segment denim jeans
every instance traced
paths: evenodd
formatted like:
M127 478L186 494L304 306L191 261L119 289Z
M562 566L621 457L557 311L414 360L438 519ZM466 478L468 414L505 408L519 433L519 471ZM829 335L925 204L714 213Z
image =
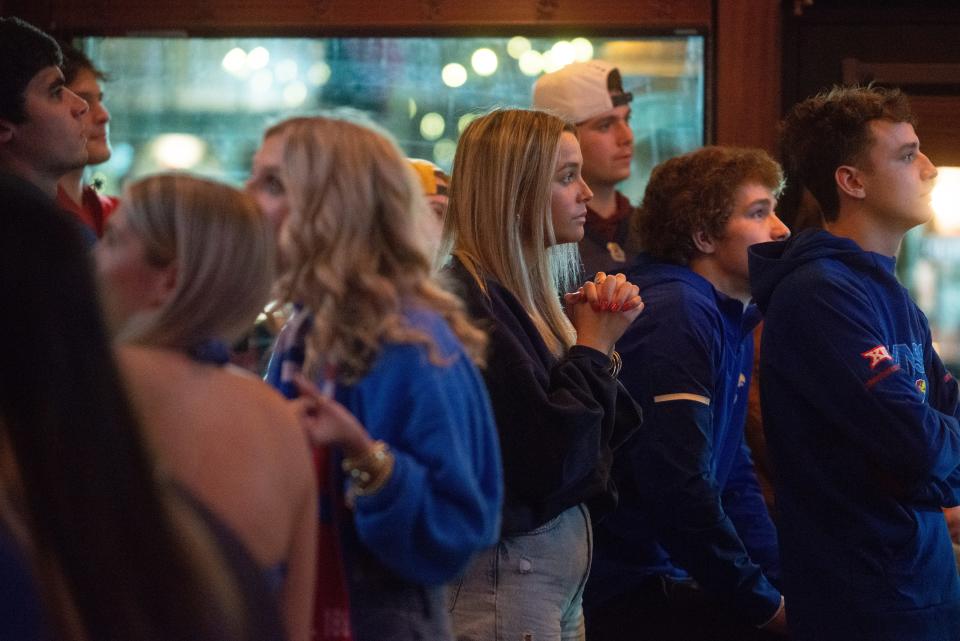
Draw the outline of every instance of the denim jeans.
M585 637L582 603L583 590L590 570L592 547L592 534L588 510L583 504L568 509L555 518L532 531L504 538L497 545L484 551L473 561L460 582L451 586L450 604L455 636L458 641L583 641Z

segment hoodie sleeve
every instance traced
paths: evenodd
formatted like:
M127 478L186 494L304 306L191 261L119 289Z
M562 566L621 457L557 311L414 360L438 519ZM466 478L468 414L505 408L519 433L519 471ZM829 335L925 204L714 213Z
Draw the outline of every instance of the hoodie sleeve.
M770 306L762 349L763 365L785 384L779 387L785 392L792 388L807 402L815 403L818 416L830 417L830 426L820 426L843 451L857 453L844 459L844 477L860 488L873 488L901 499L937 506L954 502L955 472L960 461L960 426L957 419L956 390L937 358L923 359L923 351L931 351L928 333L912 339L925 342L922 351L920 344L896 345L885 325L888 311L872 299L854 273L831 272L810 286L795 283ZM927 360L931 369L925 374L916 370L915 350L920 350L920 362ZM778 411L799 411L779 407ZM764 415L774 408L765 406Z
M355 522L359 538L384 565L412 582L437 585L450 580L464 568L474 553L498 540L503 489L500 458L492 412L479 374L461 351L446 365L431 364L422 345L389 345L381 352L376 366L351 393L349 405L373 437L387 441L395 457L394 471L386 485L374 495L356 497Z
M713 418L717 372L715 357L720 347L715 340L720 330L707 309L674 301L657 300L666 307L644 319L642 315L617 344L625 364L620 378L635 397L644 399L645 425L626 447L617 468L625 471L630 493L638 497L638 505L623 503L619 509L636 511L635 520L650 521L659 542L671 558L717 598L735 608L746 622L759 626L769 620L780 606L780 595L751 556L727 511L711 462L715 456ZM766 538L775 543L775 533L768 517ZM752 485L759 500L755 478ZM742 428L736 431L742 442Z

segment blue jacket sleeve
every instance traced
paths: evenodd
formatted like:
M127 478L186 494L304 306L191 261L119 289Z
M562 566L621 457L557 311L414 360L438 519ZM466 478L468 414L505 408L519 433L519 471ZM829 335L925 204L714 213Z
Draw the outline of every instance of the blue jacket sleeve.
M709 312L694 306L679 307L678 311L668 310L636 322L651 323L647 327L635 324L618 344L625 366L621 377L631 393L644 401L645 425L625 448L629 459L621 462L619 469L628 468L632 491L639 498L638 518L648 515L661 545L670 555L672 560L692 575L704 588L739 611L746 622L759 625L769 620L779 608L781 596L750 556L733 522L727 513L713 469L713 408L711 404L717 382L717 324ZM768 537L775 537L771 526Z
M769 318L765 332L775 325L781 329L773 343L792 346L789 359L785 354L762 361L785 383L814 394L811 384L830 393L816 392L820 414L838 418L830 428L837 430L837 442L846 443L847 450L857 452L845 462L845 475L852 487L867 488L931 507L953 503L955 492L951 490L960 460L960 426L957 419L955 384L942 380L946 374L938 358L928 360L927 391L918 387L922 382L892 356L892 339L880 329L882 313L854 275L834 275L830 278L818 280L817 288L805 287L784 296L777 308L778 319ZM931 350L928 336L919 336L927 350Z
M754 466L749 448L744 440L738 449L737 457L724 488L722 499L723 508L732 521L752 561L760 565L765 576L775 585L779 586L781 573L780 568L779 551L774 526L770 517L754 470Z
M499 449L490 404L478 372L460 351L449 366L431 364L421 346L393 345L384 348L374 369L352 391L347 403L374 438L387 440L395 456L395 469L387 485L374 495L356 498L355 522L359 538L381 562L402 577L417 583L442 584L460 573L475 552L494 543L498 539L503 491Z

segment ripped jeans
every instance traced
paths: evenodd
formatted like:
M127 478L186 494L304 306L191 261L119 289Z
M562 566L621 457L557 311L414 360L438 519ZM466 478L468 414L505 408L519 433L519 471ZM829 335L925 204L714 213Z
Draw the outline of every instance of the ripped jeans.
M584 504L571 508L534 530L502 539L498 544L481 552L468 568L460 582L451 585L449 597L455 637L459 641L584 641L585 635L582 602L583 591L589 573L592 553L592 533L588 511Z

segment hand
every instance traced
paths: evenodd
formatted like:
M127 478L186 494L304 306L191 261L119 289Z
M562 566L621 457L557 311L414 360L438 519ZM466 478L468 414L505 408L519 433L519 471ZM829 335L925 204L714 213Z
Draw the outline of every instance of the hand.
M294 380L300 395L297 399L289 401L300 425L306 432L311 443L317 446L338 445L342 447L347 457L360 457L373 446L373 442L362 425L345 407L323 392L301 374L296 374Z
M773 618L761 628L765 632L782 636L787 636L787 624L785 602L784 603Z
M593 281L589 281L575 293L565 295L568 313L577 333L577 344L588 346L607 354L611 353L616 342L634 319L643 311L644 306L637 287L631 283L621 274L609 278L601 272Z
M955 507L943 508L943 510L947 523L949 532L951 539L954 544L960 544L960 506Z
M609 276L599 271L593 281L588 281L575 292L565 294L565 302L569 305L574 304L583 300L588 300L596 311L608 311L615 312L632 310L643 305L638 288L631 285L632 289L621 287L624 283L628 284L624 275L620 274Z

